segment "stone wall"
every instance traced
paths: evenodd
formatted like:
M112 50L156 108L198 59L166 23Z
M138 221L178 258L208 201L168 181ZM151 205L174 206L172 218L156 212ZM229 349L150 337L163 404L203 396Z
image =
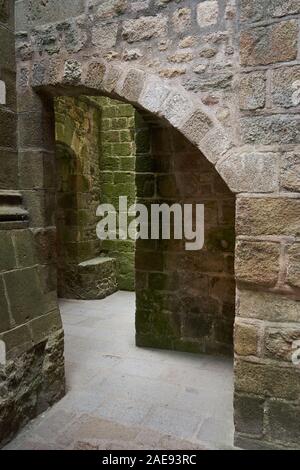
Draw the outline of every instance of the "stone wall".
M155 347L200 353L233 354L233 327L235 311L234 251L235 241L235 197L229 190L214 168L196 148L171 127L167 127L158 121L151 124L139 117L137 123L137 191L138 201L150 207L150 203L171 205L175 203L186 204L204 204L205 212L205 245L202 251L185 251L185 240L138 240L136 247L136 293L137 299L136 322L136 337L138 346Z
M113 240L100 242L96 234L97 217L96 210L100 203L113 204L117 210L119 203L119 196L127 196L129 205L133 204L135 199L135 172L134 107L106 98L80 96L79 98L63 97L56 99L56 140L57 174L57 209L56 222L58 233L58 275L58 295L67 298L100 298L113 292L117 287L122 290L134 290L134 242L125 240ZM81 264L100 256L110 256L116 260L116 274L103 271L103 262L101 268L87 269ZM111 280L100 280L101 275L107 277L107 272ZM115 280L115 275L117 279L117 286Z
M236 387L235 414L237 443L245 447L299 447L299 365L292 362L294 339L299 333L299 232L295 224L299 217L299 62L299 2L275 0L180 0L144 0L140 1L112 0L47 0L18 0L16 4L19 135L19 185L29 212L32 231L43 236L49 246L53 232L53 118L50 95L102 94L126 101L159 116L181 132L216 168L230 189L237 194L237 219L238 227L236 264L237 296L237 316L235 333L236 355ZM15 159L0 159L7 174L15 175ZM11 44L3 29L4 60ZM244 211L249 212L251 224L245 222ZM16 180L14 175L8 188L14 188ZM44 265L50 264L50 257L44 256Z
M0 41L1 45L0 64L0 165L1 169L0 178L0 337L1 349L0 372L0 446L6 442L27 422L63 396L64 387L63 334L56 298L56 285L55 272L48 263L51 250L51 243L45 243L45 234L43 230L31 231L28 227L28 213L22 205L22 195L17 191L19 183L19 167L23 170L23 183L30 181L30 188L34 180L32 171L24 161L25 153L30 161L34 161L36 155L30 151L23 152L21 147L18 162L18 152L17 115L14 25L13 2L3 0L0 4ZM52 247L55 251L55 242Z
M128 200L128 207L132 205L135 201L136 196L135 185L135 158L136 154L135 135L135 109L129 104L125 104L118 101L107 98L97 98L97 102L101 105L102 118L101 125L101 154L100 161L101 203L113 204L116 209L119 209L119 196L127 196ZM135 287L134 277L135 251L135 243L131 240L121 240L106 240L102 242L102 248L108 252L108 254L117 260L118 274L118 286L120 290L134 291Z

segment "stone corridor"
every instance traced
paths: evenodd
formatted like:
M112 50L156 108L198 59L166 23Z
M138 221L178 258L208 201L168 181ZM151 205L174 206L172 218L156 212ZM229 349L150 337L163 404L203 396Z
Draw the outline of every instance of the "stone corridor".
M134 321L135 295L128 292L118 292L104 300L92 301L62 300L60 304L65 333L65 349L67 388L67 395L52 408L27 425L5 449L115 449L148 449L227 449L233 446L233 368L232 359L227 358L136 348L134 337Z

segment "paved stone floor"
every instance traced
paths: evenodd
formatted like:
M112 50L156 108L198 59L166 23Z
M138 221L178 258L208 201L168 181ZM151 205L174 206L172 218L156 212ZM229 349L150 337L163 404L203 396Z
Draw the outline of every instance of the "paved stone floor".
M8 445L6 449L149 449L229 449L233 442L233 367L232 360L225 358L193 355L189 354L136 348L134 340L134 293L119 292L104 300L96 301L61 301L61 309L66 335L66 361L67 393L64 399L32 422Z

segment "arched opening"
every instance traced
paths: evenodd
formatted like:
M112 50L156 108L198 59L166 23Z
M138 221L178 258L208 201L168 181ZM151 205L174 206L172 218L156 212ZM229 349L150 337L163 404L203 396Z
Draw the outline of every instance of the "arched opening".
M167 122L129 104L107 98L82 96L56 98L56 131L57 195L56 218L58 238L58 288L66 338L66 363L69 392L96 390L96 394L103 402L98 411L103 418L116 419L116 410L120 411L119 421L128 424L128 420L160 432L174 432L173 436L212 443L219 445L231 445L233 441L232 382L233 327L235 307L234 254L235 198L212 165L193 144ZM161 234L155 239L133 241L120 239L100 241L96 236L96 210L99 203L113 204L118 210L119 196L127 196L129 206L135 200L149 208L154 204L171 206L178 202L183 209L185 204L204 204L205 242L202 250L186 251L185 240L162 239ZM212 356L190 356L165 353L161 349L193 353L204 353ZM134 346L134 332L138 347L159 349L155 353L146 349L142 356ZM179 415L188 422L185 430L180 424ZM124 295L123 290L136 293L136 303L133 293ZM131 416L132 406L139 410ZM145 383L149 388L145 398ZM168 388L170 397L164 396Z

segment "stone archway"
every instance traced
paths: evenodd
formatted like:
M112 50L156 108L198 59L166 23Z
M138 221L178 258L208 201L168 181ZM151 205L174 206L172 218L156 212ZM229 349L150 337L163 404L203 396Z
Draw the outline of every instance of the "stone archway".
M237 232L238 238L236 255L237 311L235 334L236 365L235 370L236 389L235 412L237 443L247 448L256 445L281 445L277 429L289 429L292 437L285 438L285 445L295 442L293 420L285 425L284 416L285 411L297 416L297 399L299 392L299 370L291 361L291 353L295 339L299 338L299 297L296 272L297 266L298 230L294 215L299 213L299 202L295 193L281 195L276 192L278 184L272 153L245 148L238 149L234 147L213 115L202 105L194 102L182 88L166 86L164 81L141 70L123 68L95 60L81 61L73 59L62 61L56 58L34 64L32 70L24 75L20 85L20 101L30 112L30 117L21 114L19 124L20 184L25 204L29 211L30 230L25 232L27 244L32 238L38 258L39 270L32 273L39 286L39 302L35 304L35 314L28 326L31 336L13 340L14 329L0 335L6 343L8 361L29 350L34 350L34 356L52 361L52 367L59 366L59 373L54 380L50 367L41 378L46 382L40 385L41 409L56 400L62 394L62 340L53 279L52 251L53 241L53 183L49 177L53 171L53 118L50 95L65 94L99 93L125 100L160 117L168 122L198 147L217 169L234 192L239 193L237 204ZM21 196L10 194L14 207L18 206ZM45 383L51 384L45 396ZM270 429L267 423L271 421L276 426ZM21 217L27 214L18 209ZM269 216L277 213L276 219ZM29 414L34 416L35 408Z

